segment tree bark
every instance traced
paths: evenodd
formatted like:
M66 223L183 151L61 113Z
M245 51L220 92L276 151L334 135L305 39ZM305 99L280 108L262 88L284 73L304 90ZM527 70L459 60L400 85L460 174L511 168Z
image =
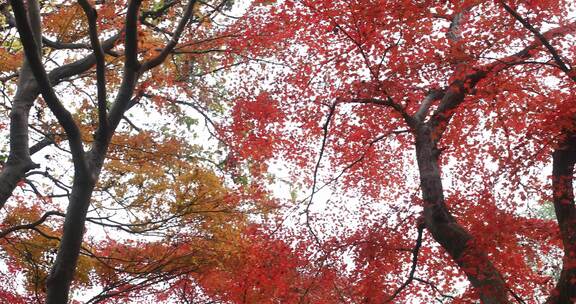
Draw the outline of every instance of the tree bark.
M10 114L10 151L7 161L0 174L0 209L2 208L16 187L18 183L24 176L26 172L38 166L31 161L29 149L28 119L31 108L38 94L35 80L26 61L20 70L19 82L16 94L13 100L12 107Z
M0 209L3 207L7 200L12 194L18 183L24 176L26 172L38 166L31 161L29 148L28 125L28 119L31 107L39 94L35 78L31 70L28 60L25 59L20 69L17 90L13 100L12 108L10 114L10 152L6 163L0 174ZM27 10L27 18L32 30L32 35L37 39L41 39L41 27L40 10L38 1L29 0ZM37 50L39 52L41 48L41 44L39 42Z
M100 124L96 133L95 140L90 151L85 153L72 154L75 168L74 182L63 228L63 234L56 259L47 282L47 295L46 304L60 304L67 303L72 282L81 248L86 218L93 191L105 159L110 141L122 116L129 108L128 106L139 78L138 69L140 65L138 61L137 44L138 30L137 21L141 0L133 0L128 3L125 27L125 53L124 74L120 89L107 117L100 117L107 119L106 124ZM97 39L97 33L95 33L91 40ZM105 113L99 113L99 117L105 115ZM99 107L99 112L106 109ZM99 96L100 99L106 96Z
M418 125L416 131L416 149L417 159L420 176L420 181L424 202L424 219L427 229L438 243L442 246L465 273L472 285L479 294L483 304L499 304L510 303L507 294L507 287L501 275L491 262L484 250L475 245L473 236L460 225L450 213L445 203L438 159L439 153L429 127L425 125Z
M47 281L47 293L46 304L61 304L68 303L68 297L71 283L73 279L80 251L84 230L85 221L91 198L96 181L92 178L90 172L82 172L75 175L73 186L63 228L63 234L55 261Z
M546 303L549 304L567 304L576 303L576 205L575 205L573 184L574 168L576 161L576 132L567 132L566 136L559 144L552 154L553 162L552 182L554 207L564 249L564 253L563 264L560 277L555 288Z

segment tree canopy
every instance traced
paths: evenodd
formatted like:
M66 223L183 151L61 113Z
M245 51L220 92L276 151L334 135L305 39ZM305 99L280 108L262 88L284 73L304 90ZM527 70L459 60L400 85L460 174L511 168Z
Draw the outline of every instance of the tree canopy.
M2 107L4 137L0 178L0 276L0 300L17 303L576 303L576 210L573 181L576 158L576 19L574 1L519 0L403 1L374 0L330 1L293 0L273 1L188 0L66 1L13 0L0 6Z

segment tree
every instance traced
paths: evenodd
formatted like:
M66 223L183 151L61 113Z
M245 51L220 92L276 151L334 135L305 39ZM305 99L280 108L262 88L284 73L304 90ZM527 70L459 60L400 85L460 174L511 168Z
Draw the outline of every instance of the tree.
M14 303L39 302L66 303L70 291L98 290L87 302L276 303L472 303L572 303L575 299L575 210L572 180L575 160L574 74L569 61L575 51L571 1L278 1L253 1L240 17L225 9L229 2L144 1L44 4L14 0L2 7L5 41L0 56L12 60L0 66L7 89L16 88L10 112L10 152L0 175L0 199L5 211L0 232L3 260L11 274L25 275L24 283L17 277L0 284L0 296ZM191 107L217 143L193 144L195 119L180 107ZM48 162L40 169L30 156L44 154ZM96 96L95 100L80 97L60 102L58 96ZM288 184L285 198L273 196ZM555 218L546 217L549 204L555 209ZM26 285L26 294L13 291L20 284ZM98 238L89 232L100 229L105 236ZM18 59L24 58L20 72L16 71ZM213 72L230 70L220 77ZM68 174L65 162L73 164Z
M145 289L161 298L173 297L176 291L162 292L158 284L171 284L181 278L218 264L220 256L234 251L233 244L246 227L248 213L258 211L259 206L247 203L223 184L222 177L214 171L219 168L217 150L191 143L196 123L187 107L205 119L208 132L213 132L213 122L207 113L219 105L210 96L219 94L216 80L203 80L200 74L210 75L218 59L212 56L223 52L220 41L226 38L222 28L212 28L212 22L231 22L224 12L230 8L230 1L128 1L112 2L66 1L55 3L16 0L2 6L3 57L15 62L1 66L7 97L16 89L10 105L5 98L3 106L10 111L9 135L10 149L0 176L0 207L5 211L0 232L3 263L12 275L25 275L26 281L7 281L0 286L1 297L15 303L27 302L68 303L71 286L76 290L101 289L88 302L93 303L126 297L146 297ZM43 156L42 164L32 161L33 154ZM15 290L24 284L28 293L23 295ZM85 235L86 228L100 232ZM140 112L139 116L130 118L130 112ZM154 118L157 112L162 113L162 118Z
M576 161L576 134L574 130L574 123L576 119L573 108L565 119L567 126L561 126L560 137L552 153L552 179L553 203L560 231L564 253L564 257L560 276L554 293L547 302L552 303L567 303L576 299L576 267L574 267L576 260L576 233L574 229L576 220L576 204L574 198L573 178ZM566 62L547 38L526 19L506 3L501 3L504 8L542 43L550 54L557 68L561 70L567 77L576 83L576 73ZM561 119L558 123L565 124Z
M282 1L253 14L245 22L245 35L256 38L237 44L247 57L259 57L282 67L274 69L268 64L267 80L257 72L246 73L266 84L254 87L252 80L240 94L258 104L267 95L268 110L258 112L236 100L237 114L229 129L238 154L258 174L262 157L280 156L293 164L294 177L312 189L301 207L304 222L324 259L337 260L338 252L352 251L354 269L351 287L343 292L350 303L401 302L418 297L421 287L443 299L489 303L534 302L546 298L547 303L571 303L576 300L573 257L575 252L573 175L574 161L574 73L566 58L573 58L574 44L569 38L576 28L569 14L572 3L561 1L465 1L442 3L431 1ZM361 206L349 214L335 203L334 217L313 213L316 193L329 187L341 197L341 205L353 205L355 196ZM552 200L557 222L536 217L530 210ZM334 236L333 227L354 216L359 219L359 232L344 231ZM453 285L465 276L471 288L462 295ZM245 152L249 143L258 143L260 154L255 157ZM561 275L556 283L550 276L555 263L561 264ZM546 178L546 167L552 162L552 184ZM412 263L391 263L390 259L408 259ZM417 238L414 245L405 249L410 236ZM411 176L410 170L417 170L418 177ZM517 14L520 10L530 21ZM335 246L331 236L340 241Z

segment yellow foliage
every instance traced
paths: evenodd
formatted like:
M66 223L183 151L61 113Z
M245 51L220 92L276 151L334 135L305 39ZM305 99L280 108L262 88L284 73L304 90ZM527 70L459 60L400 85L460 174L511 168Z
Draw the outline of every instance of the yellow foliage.
M89 286L91 282L90 279L90 272L95 269L95 265L96 261L89 257L84 255L80 255L78 259L77 267L76 271L75 276L76 283L85 284L83 285Z
M110 266L120 268L129 272L145 272L200 271L217 267L236 254L242 241L242 236L248 216L237 208L238 200L231 195L220 177L211 170L204 167L194 159L198 148L179 139L152 132L141 132L137 134L121 133L113 138L109 153L110 156L101 175L100 189L104 188L113 194L117 200L124 201L122 206L134 214L139 214L130 223L139 225L129 228L134 232L142 232L148 229L159 229L163 235L161 240L123 243L108 239L105 246L99 246L101 255L108 257L106 261L109 265L103 265L97 261L86 265L87 269L93 269L102 278L113 281L117 276L110 270ZM171 218L169 225L161 220Z
M15 54L10 52L5 48L4 47L0 47L0 72L15 72L20 66L22 62L23 58L22 53L20 52Z
M138 42L139 46L139 50L143 51L143 56L145 60L147 60L157 56L164 46L164 43L162 39L153 35L150 31L143 31L138 34L140 34Z

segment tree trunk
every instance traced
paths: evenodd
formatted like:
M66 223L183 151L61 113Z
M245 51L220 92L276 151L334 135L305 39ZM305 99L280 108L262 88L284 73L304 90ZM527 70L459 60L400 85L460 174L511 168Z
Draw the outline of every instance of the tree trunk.
M420 178L421 187L424 201L424 220L427 228L433 237L449 254L452 258L465 273L472 285L478 292L483 303L488 304L497 304L510 303L507 294L507 288L499 272L490 261L485 252L474 244L474 239L466 229L456 222L455 218L450 213L446 206L443 194L443 189L438 161L439 151L435 145L429 126L421 125L416 128L416 149Z
M564 251L564 255L563 264L560 277L556 287L546 304L569 304L576 303L576 207L574 197L573 180L574 168L576 161L576 133L572 132L567 132L567 136L559 145L553 153L553 170L552 174L553 196L553 200L556 216L560 230Z
M23 179L27 171L37 166L32 161L30 157L29 147L28 120L30 110L38 94L35 80L26 61L20 70L20 78L16 94L13 100L12 107L10 114L10 151L7 161L0 174L0 209L2 208L16 187L18 182Z
M10 150L8 159L0 174L0 209L2 208L16 187L19 181L23 179L27 171L37 167L30 158L28 129L28 119L30 110L39 93L35 78L32 72L27 59L25 59L20 69L17 90L13 100L12 108L10 114ZM41 26L40 9L38 1L29 0L27 8L27 17L32 30L32 34L38 41L38 53L41 49Z
M63 304L68 303L68 297L71 283L73 279L80 251L85 228L84 227L87 212L90 205L91 198L96 181L89 172L76 172L72 190L64 224L62 237L56 258L47 282L47 293L46 304Z

